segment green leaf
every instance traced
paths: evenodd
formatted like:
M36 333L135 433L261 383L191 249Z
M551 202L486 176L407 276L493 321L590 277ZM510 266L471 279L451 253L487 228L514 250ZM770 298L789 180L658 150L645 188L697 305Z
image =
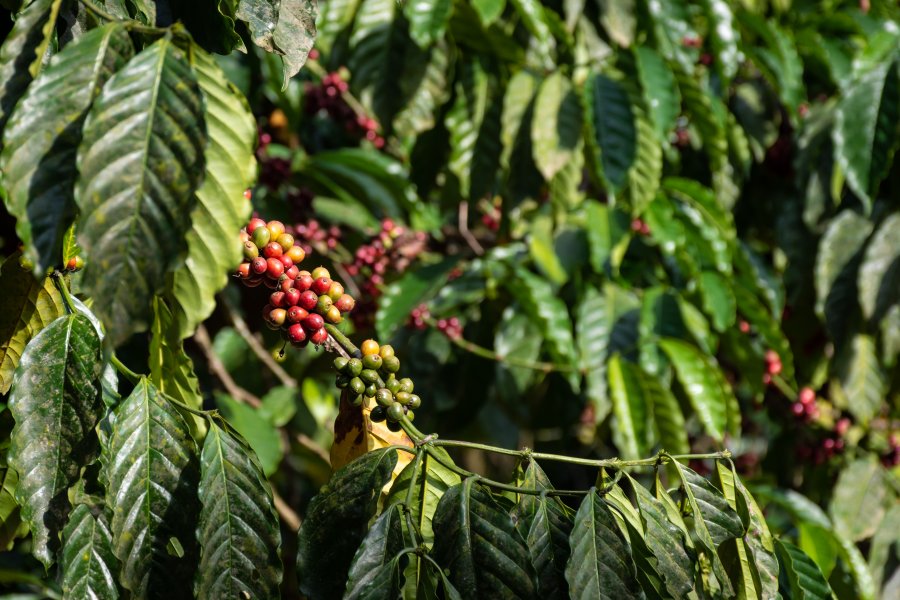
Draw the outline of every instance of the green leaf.
M534 515L526 539L536 576L538 596L543 599L568 599L568 585L565 578L565 567L570 555L568 539L572 529L572 522L568 511L558 498L543 494L537 498Z
M279 520L274 508L271 490L260 465L252 450L243 439L213 421L204 440L201 456L201 477L197 492L201 505L197 534L201 548L195 591L199 598L238 598L243 595L269 598L278 596L282 573L282 562L279 555L281 541Z
M534 36L536 44L543 56L549 56L554 44L554 39L548 23L548 17L544 14L545 8L542 2L538 0L510 0L510 4L515 8L519 15L525 28Z
M710 316L712 324L717 331L723 332L732 327L735 323L737 304L732 283L719 273L711 271L703 271L697 281L705 312Z
M816 312L825 317L826 323L833 337L840 337L847 313L854 308L858 297L856 285L858 268L863 256L863 250L865 242L872 230L872 223L852 210L844 210L838 216L831 220L820 242L815 266Z
M439 110L449 98L452 90L449 80L452 76L455 54L446 39L440 39L429 49L426 60L410 60L410 71L405 71L400 83L405 104L394 117L394 131L400 136L412 136L433 129L439 117Z
M504 309L494 340L494 351L497 356L506 359L512 358L532 362L538 359L542 343L542 337L537 325L515 304ZM508 400L516 401L524 394L537 375L534 369L523 367L516 367L504 362L498 362L496 367L498 391Z
M472 6L478 14L482 24L486 27L496 21L502 15L506 5L506 0L472 0Z
M62 0L31 0L17 16L11 30L0 47L0 130L4 129L17 103L32 81L39 73L42 67L42 62L53 33Z
M637 581L634 562L621 558L631 556L629 545L620 532L607 502L592 488L582 502L576 514L574 524L570 538L571 554L567 564L565 574L570 590L570 597L574 600L632 598L645 598Z
M832 598L832 591L818 567L803 551L788 542L778 539L776 545L779 562L786 575L789 586L791 597L812 600L828 600Z
M537 516L543 501L539 496L530 494L520 494L516 506L512 509L512 514L517 530L521 533L523 538L527 537L533 521ZM550 491L555 489L546 474L537 462L530 459L524 471L521 470L521 463L517 469L516 485L520 487L542 491ZM551 510L564 520L570 517L570 509L557 497L552 497L554 504L550 505Z
M666 339L659 342L660 346L673 364L679 380L704 430L711 436L719 440L723 439L727 427L733 416L729 415L729 411L736 403L733 392L713 357L705 354L695 347L683 341L674 339Z
M735 282L732 286L737 302L738 310L751 325L758 335L763 339L766 348L772 349L777 352L782 363L782 377L789 382L794 381L795 373L793 354L789 341L782 330L779 318L772 315L760 299L739 282Z
M470 478L446 491L439 504L434 519L435 543L433 549L434 558L444 569L452 567L449 579L464 598L529 599L538 597L532 581L533 576L527 548L517 532L511 518L496 502L489 493L477 485L474 478Z
M396 449L386 448L367 453L334 473L330 481L311 502L299 533L297 565L301 591L313 600L338 597L342 595L354 555L367 534L369 521L375 514L382 488L389 480L397 459Z
M636 149L635 160L628 172L628 178L627 197L633 214L640 214L652 202L658 191L663 170L663 154L661 144L655 133L648 111L644 107L637 96L637 92L633 92L631 96L636 136Z
M630 217L624 212L592 200L587 202L585 210L586 214L586 230L589 243L591 265L596 273L600 274L617 273L631 240Z
M731 578L739 598L755 598L762 597L756 583L760 580L757 564L751 553L749 544L741 537L725 542L720 551L720 555L727 564L731 558L729 565ZM737 477L733 467L722 462L716 462L718 478L728 505L739 513L745 525L749 526L749 513L743 495L738 494L736 484Z
M316 35L316 29L317 5L316 0L280 0L278 19L273 35L273 40L282 59L283 65L283 90L287 88L290 78L297 74L305 63L314 43Z
M668 519L665 506L647 490L629 476L639 511L644 533L643 540L656 560L656 569L666 588L673 598L685 597L693 588L694 562L687 549L687 540L685 532Z
M897 124L900 119L900 87L896 62L884 60L859 76L847 90L836 109L836 121L833 133L836 160L845 175L848 186L870 207L872 200L877 194L879 184L889 171L894 153L900 141Z
M248 443L258 457L264 472L268 477L276 472L283 457L283 450L278 432L271 422L267 421L260 411L240 402L225 394L216 394L216 402L218 407L229 422Z
M256 142L256 125L246 99L228 80L211 55L194 46L193 51L193 67L205 104L205 116L209 140L205 150L205 175L202 184L195 194L197 203L191 213L191 225L186 235L187 255L183 266L175 271L169 284L169 294L175 302L170 304L175 314L178 335L183 338L189 336L212 312L215 306L215 294L226 286L231 273L242 260L241 245L236 233L246 222L250 211L250 202L244 196L244 192L251 184L255 175L254 147Z
M81 129L91 104L109 77L129 59L133 51L131 41L125 28L116 24L109 24L90 31L66 47L52 58L49 66L26 92L12 116L4 133L3 153L0 157L0 167L7 192L7 209L16 219L18 237L26 247L26 255L36 266L36 272L43 273L49 267L60 264L62 256L62 239L75 217L73 190L77 175L75 156L81 137Z
M556 71L541 83L535 102L532 124L533 157L538 168L546 180L550 180L570 161L580 142L582 122L581 108L575 91L569 79L560 71Z
M293 418L297 411L298 390L294 387L282 386L278 386L269 390L261 399L261 405L258 410L259 414L266 420L276 427L281 427L287 425Z
M554 224L549 210L544 210L541 214L535 215L531 220L529 227L528 245L530 254L539 271L551 282L557 287L565 284L569 276L554 245Z
M580 366L585 374L586 392L588 400L592 406L594 422L598 424L605 420L612 408L607 389L607 378L606 369L609 340L615 316L611 312L604 295L594 287L588 287L582 295L577 314L576 331Z
M52 563L59 543L58 534L63 527L69 510L68 488L77 481L81 468L91 462L97 454L97 440L93 429L106 411L100 397L99 379L102 368L100 337L90 322L84 315L70 315L56 320L34 337L25 349L15 375L8 405L16 423L10 438L9 465L20 475L15 497L22 509L22 517L33 533L33 553L46 567Z
M209 52L226 55L230 54L235 48L246 54L246 48L240 36L235 30L236 22L235 11L237 7L237 0L203 0L199 2L182 3L178 2L170 4L173 12L173 20L180 20L190 32L193 39L199 46ZM123 18L129 18L126 12Z
M872 237L866 249L858 274L859 301L865 317L874 323L880 321L892 305L900 301L900 213L894 213L885 219Z
M759 579L758 586L762 598L775 597L777 593L779 572L773 536L770 532L764 515L753 497L744 486L740 479L735 476L735 481L738 492L743 498L743 503L746 507L749 515L749 528L743 539L750 551L751 557L755 562L756 573Z
M433 2L407 2L404 7L404 14L409 23L409 34L413 41L421 48L426 49L433 43L443 37L447 27L453 7L453 2L449 0L438 0Z
M888 491L883 470L873 455L851 461L843 468L834 487L829 507L829 512L836 532L854 542L858 542L869 538L877 532L886 512L886 504L888 500Z
M453 464L452 460L445 450L438 448L431 448L422 458L420 463L414 460L407 465L394 480L386 500L386 505L390 506L406 503L407 495L412 486L411 504L407 506L425 544L430 547L434 542L433 524L434 515L440 500L449 488L460 483L460 477L435 459L434 455L438 455L443 463Z
M877 351L873 338L867 335L857 334L846 346L838 357L834 370L838 379L831 389L835 404L850 411L856 419L865 424L881 411L887 390L887 382L878 360Z
M615 421L612 425L613 439L622 457L626 459L635 459L646 454L648 450L648 422L650 411L652 411L651 400L645 396L640 380L646 376L637 365L622 360L619 354L614 354L607 365L610 391L612 400L612 411Z
M145 330L149 324L151 296L163 286L166 272L177 264L184 246L183 229L194 203L194 193L202 177L206 139L203 99L192 70L170 38L161 39L141 52L107 82L87 118L78 155L79 178L75 192L79 209L78 238L87 255L82 284L94 299L94 310L101 319L114 346L122 343L134 332Z
M717 70L726 82L735 76L739 67L742 56L738 47L738 31L734 23L734 16L729 3L724 0L704 0L703 6L708 25L708 30L712 48L715 55L715 65Z
M678 65L683 72L692 73L700 54L697 49L688 47L682 42L686 38L696 38L697 34L692 25L687 1L683 0L670 0L660 4L656 10L648 11L657 48L665 59Z
M645 289L641 301L639 331L639 364L649 374L656 377L662 376L669 362L658 345L659 338L669 337L682 339L686 337L685 325L676 294L660 286Z
M0 550L7 551L11 549L16 538L28 535L28 527L22 520L20 508L15 498L15 492L18 482L18 473L8 465L8 450L10 442L8 438L0 444Z
M116 574L119 570L119 563L112 551L112 535L105 515L99 511L95 515L90 507L83 503L75 507L63 532L63 542L60 558L60 565L62 576L61 586L63 591L63 598L89 598L99 600L115 600L119 598L119 591L116 581Z
M622 84L603 74L592 74L585 85L584 98L587 129L587 139L593 150L597 174L613 194L621 191L625 184L628 172L634 162L636 154L637 134L630 99L627 92Z
M275 52L274 35L279 16L279 7L282 0L239 0L235 14L236 19L246 22L252 42L267 52Z
M113 537L113 551L122 563L119 582L137 598L158 597L183 597L188 595L190 577L196 564L193 552L196 517L197 449L184 420L166 398L146 378L142 378L131 393L113 412L111 432L103 447L102 457L107 509L112 513L110 527ZM172 555L166 549L173 539L186 550L182 559Z
M30 271L23 268L20 264L21 254L17 252L6 259L0 266L0 287L4 292L0 297L0 394L6 394L11 387L15 370L29 340L52 321L65 312L61 295L48 276L37 281Z
M637 72L650 119L653 124L657 137L661 140L668 140L670 132L673 128L680 109L681 98L674 75L665 62L653 49L645 46L636 46L635 52Z
M439 263L426 266L405 274L398 280L387 286L380 301L375 319L376 326L379 336L386 340L391 338L398 328L405 323L413 309L426 300L445 284L447 275L457 262L456 258L451 257Z
M395 557L404 547L401 523L401 508L395 504L384 510L372 525L355 554L347 579L347 587L343 597L345 600L372 599L382 596L386 599L396 596L392 585L384 586L384 579L388 579L391 583L396 583L398 566L394 561Z

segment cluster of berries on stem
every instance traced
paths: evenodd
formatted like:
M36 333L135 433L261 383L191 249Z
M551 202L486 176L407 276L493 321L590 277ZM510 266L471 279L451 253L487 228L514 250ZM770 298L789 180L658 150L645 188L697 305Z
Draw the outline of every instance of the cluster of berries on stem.
M816 393L811 387L803 387L799 392L797 401L791 405L791 410L794 416L802 422L807 423L816 419L820 413L816 401Z
M364 115L357 115L353 109L344 99L344 94L350 89L348 84L340 72L332 72L324 76L319 84L308 84L305 93L305 110L309 115L323 114L339 123L343 123L345 131L349 134L368 140L378 149L384 148L385 140L379 133L378 123L373 119Z
M764 356L766 364L766 371L763 375L763 383L767 385L771 384L772 380L772 377L779 375L782 371L783 365L779 356L778 353L771 349L766 351Z

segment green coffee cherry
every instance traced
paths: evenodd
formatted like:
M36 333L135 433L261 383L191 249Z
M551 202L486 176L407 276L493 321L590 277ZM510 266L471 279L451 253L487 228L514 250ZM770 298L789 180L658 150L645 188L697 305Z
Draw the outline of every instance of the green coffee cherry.
M404 417L405 413L403 406L397 403L394 403L387 407L387 418L392 421L399 421Z
M265 247L269 242L271 238L271 232L265 227L257 227L253 232L251 236L251 240L257 247L261 249Z
M400 383L392 374L386 382L386 386L394 395L400 390Z
M400 381L400 390L405 392L412 393L414 388L414 384L410 378L401 378Z
M365 391L365 396L371 398L375 397L378 390L377 385L373 383L366 386Z
M383 360L380 355L374 354L363 356L362 361L363 365L366 369L370 369L377 370L381 368Z
M421 398L417 395L411 394L409 398L409 402L407 404L408 408L413 409L418 409L421 405Z
M399 391L394 397L397 402L403 405L409 404L412 395L407 392L403 391Z
M397 373L400 369L400 363L399 359L395 356L391 356L387 358L383 358L382 365L382 369L390 373Z
M350 375L355 377L360 375L363 368L362 361L357 358L353 358L348 361L347 368Z
M407 419L411 422L414 421L415 417L415 413L407 407L407 411L406 415Z
M387 388L382 388L377 390L375 397L377 403L382 406L388 406L394 403L393 395Z
M363 402L363 396L361 395L354 395L352 398L351 402L352 406L357 407L358 407L362 406Z
M379 355L380 355L382 359L386 359L391 358L395 356L395 352L392 346L388 345L384 345L380 347Z
M365 390L366 385L361 378L357 377L352 377L349 383L349 388L353 394L357 395L362 394Z
M349 359L342 357L338 357L334 359L333 364L335 369L340 372L344 372L349 362Z
M369 369L363 369L360 374L360 378L367 384L373 384L377 382L379 378L378 374L375 370Z

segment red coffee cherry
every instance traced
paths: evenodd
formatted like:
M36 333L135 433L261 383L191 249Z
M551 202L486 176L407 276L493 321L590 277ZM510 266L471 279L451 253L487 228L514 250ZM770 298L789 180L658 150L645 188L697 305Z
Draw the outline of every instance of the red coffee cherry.
M280 326L285 323L286 315L286 311L282 308L276 308L271 310L269 314L269 322L276 326Z
M355 304L355 300L350 295L346 294L342 294L335 302L334 306L338 308L340 312L345 313L350 311L354 308Z
M285 270L286 271L293 266L293 262L289 257L285 255L281 255L280 257L277 257L284 266Z
M300 298L301 292L293 288L290 288L284 292L284 302L285 306L294 306L298 304Z
M307 333L300 324L293 324L288 328L287 333L289 341L294 344L299 344L305 342L307 339Z
M286 305L284 301L285 297L285 292L279 291L275 291L270 296L269 302L274 308L283 307Z
M328 336L327 332L323 329L318 329L310 335L309 340L312 343L316 345L320 345L326 342Z
M318 314L314 313L310 313L307 317L302 320L302 324L307 331L312 332L322 329L324 325L324 320L322 316Z
M269 278L275 280L281 277L284 273L284 266L278 259L274 258L267 258L267 269L266 273Z
M261 219L257 218L252 218L246 227L247 234L252 234L257 228L266 226L266 222Z
M308 311L307 311L299 306L291 306L287 311L286 317L288 322L292 323L300 323L309 315Z
M281 279L278 288L280 291L287 292L293 288L293 282L290 278L289 273L288 271L285 271L285 277Z
M308 290L301 293L298 303L298 305L308 311L314 310L318 302L318 297L312 290Z
M300 271L296 278L295 277L294 287L300 291L303 292L310 289L314 281L309 272L307 271Z
M283 249L278 243L274 242L270 242L265 245L263 251L263 255L267 258L277 258L281 257L283 253Z
M293 265L285 270L285 274L289 280L295 279L299 273L299 270L296 265Z
M236 275L243 279L247 279L250 275L250 262L244 262L237 266Z
M250 263L252 272L259 275L265 273L268 268L267 259L260 257L258 257Z
M319 277L314 280L311 288L316 294L321 295L327 294L332 284L332 280L327 277Z

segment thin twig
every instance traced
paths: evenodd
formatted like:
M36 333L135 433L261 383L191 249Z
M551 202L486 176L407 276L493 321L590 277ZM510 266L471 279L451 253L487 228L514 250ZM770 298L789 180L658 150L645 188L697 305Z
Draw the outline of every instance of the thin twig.
M472 250L479 256L484 255L484 250L473 234L470 231L468 227L468 201L463 201L459 203L458 214L458 228L460 233Z
M260 360L279 380L284 386L292 388L298 388L298 381L291 376L279 365L265 348L259 340L250 330L245 321L238 311L237 312L225 295L220 296L227 316L236 331L245 341L253 352Z
M206 357L210 370L220 381L229 395L241 402L243 402L255 408L261 406L261 401L258 397L236 384L228 371L214 350L208 332L203 324L201 324L194 335L194 339Z
M293 510L277 492L273 488L272 492L275 507L281 519L290 530L295 532L299 530L301 523L301 519L297 513Z

